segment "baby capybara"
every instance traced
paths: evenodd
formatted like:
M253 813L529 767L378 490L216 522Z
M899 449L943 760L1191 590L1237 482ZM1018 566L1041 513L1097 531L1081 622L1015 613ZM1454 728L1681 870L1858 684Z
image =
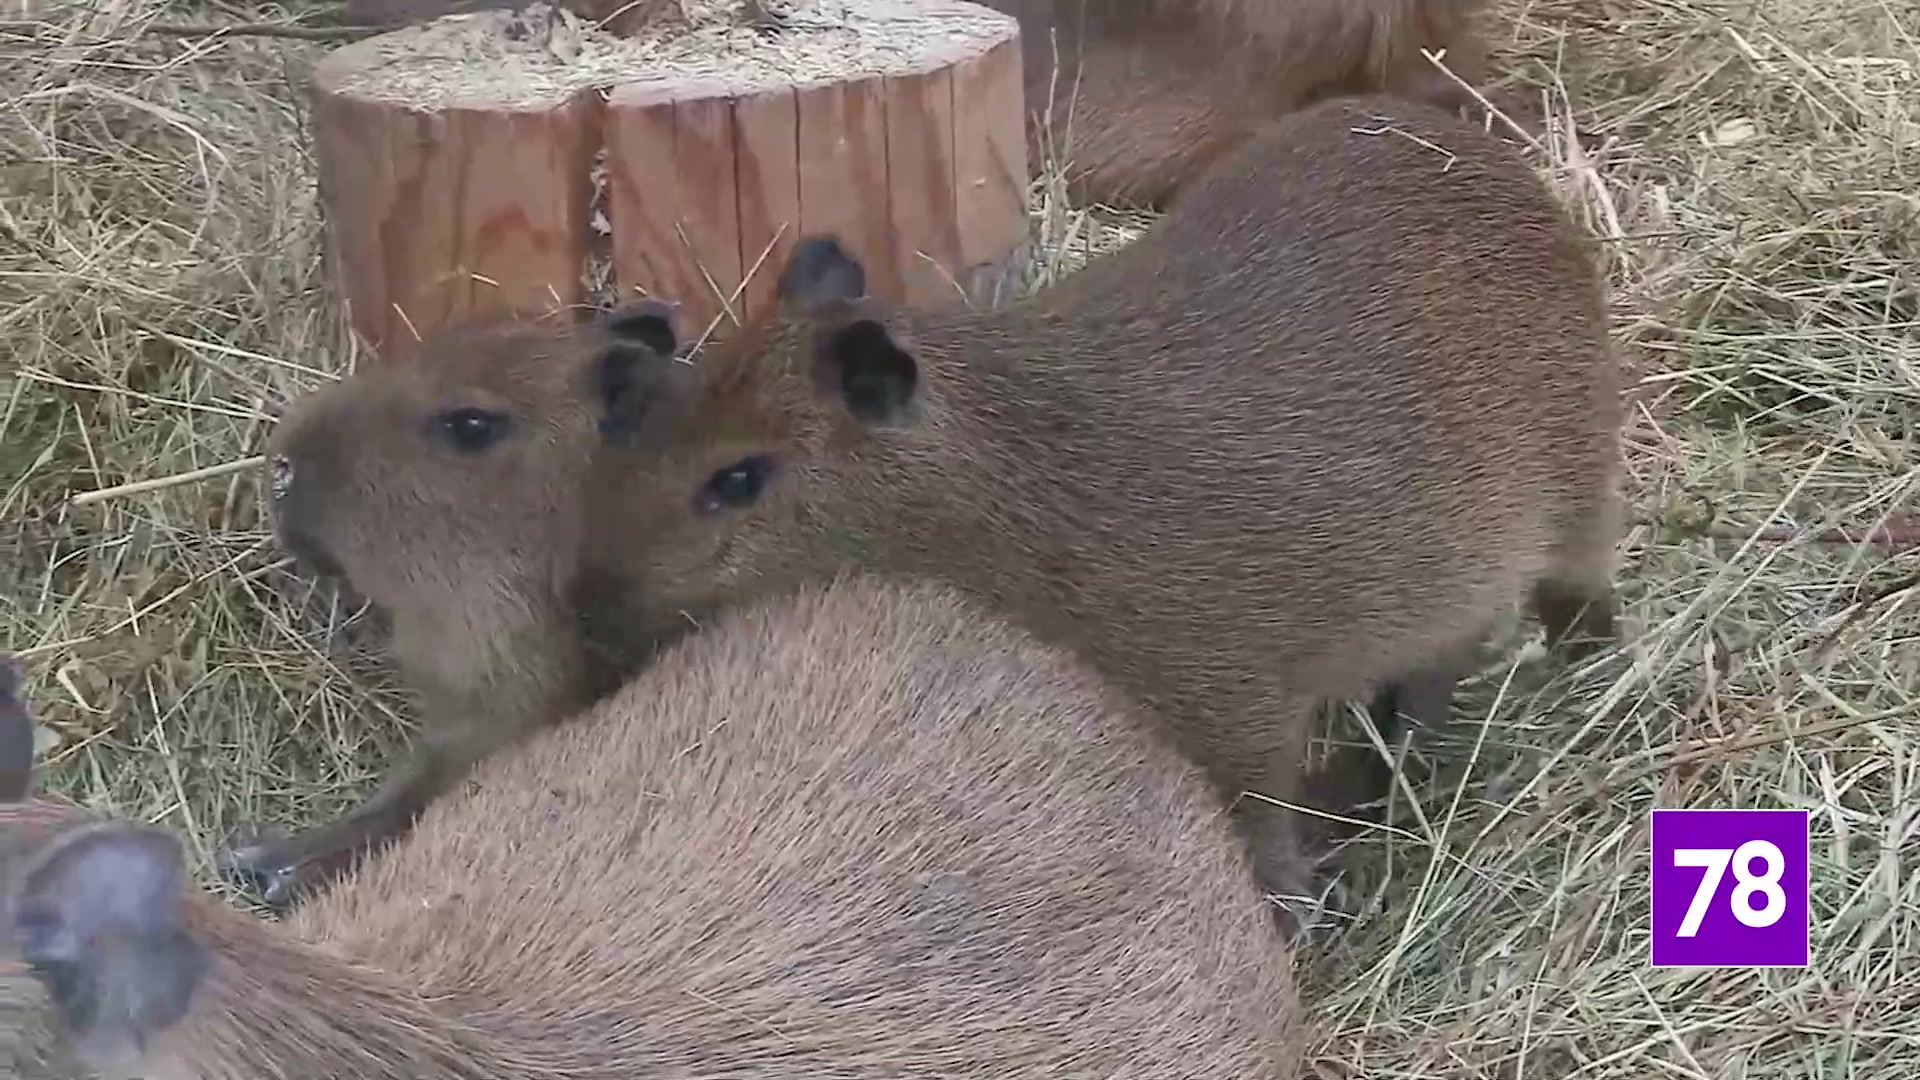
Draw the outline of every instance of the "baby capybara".
M550 378L553 372L514 369L564 344L523 323L452 331L440 338L437 362L384 366L296 401L270 441L273 521L280 543L310 567L343 578L390 615L392 657L423 705L422 733L409 760L392 770L382 786L340 820L289 837L251 832L223 855L231 875L257 887L267 901L283 907L405 829L428 802L463 778L473 763L539 727L561 719L618 685L649 651L626 626L623 589L580 561L589 507L577 501L599 446L599 390ZM669 308L642 300L592 325L602 347L651 357L674 342L655 333ZM463 365L455 400L445 398L446 363Z

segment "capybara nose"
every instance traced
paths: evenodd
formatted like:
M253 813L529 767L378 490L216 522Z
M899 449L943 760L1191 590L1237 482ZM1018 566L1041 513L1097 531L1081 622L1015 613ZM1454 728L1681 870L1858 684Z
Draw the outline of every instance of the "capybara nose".
M285 455L275 454L269 460L271 498L277 501L285 497L291 487L294 477L294 468L292 462Z

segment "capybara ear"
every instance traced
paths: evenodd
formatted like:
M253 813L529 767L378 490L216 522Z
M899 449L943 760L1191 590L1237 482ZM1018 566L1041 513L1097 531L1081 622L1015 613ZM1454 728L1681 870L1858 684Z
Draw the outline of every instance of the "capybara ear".
M598 414L598 429L608 441L620 446L629 443L640 429L651 406L656 402L665 364L672 363L678 342L673 325L674 306L654 297L619 306L603 318L610 340L592 360L590 393Z
M165 831L124 822L111 822L79 828L53 841L23 874L9 908L12 936L32 974L46 987L77 1051L95 1066L138 1060L158 1033L182 1019L210 963L207 953L186 931L181 915L189 883L179 842Z
M800 315L815 316L832 306L849 304L866 297L866 279L864 269L833 236L814 236L801 239L792 251L778 281L777 294L783 307Z
M838 396L855 419L873 425L896 426L909 423L916 403L918 369L916 360L879 321L860 319L843 325L822 330L817 344L816 375L827 392Z
M664 356L673 356L678 348L677 333L674 324L676 305L653 296L619 305L607 312L602 323L616 341L650 349Z
M11 654L0 654L0 803L24 803L31 794L35 753L34 728L30 710L21 696L22 679L17 660Z

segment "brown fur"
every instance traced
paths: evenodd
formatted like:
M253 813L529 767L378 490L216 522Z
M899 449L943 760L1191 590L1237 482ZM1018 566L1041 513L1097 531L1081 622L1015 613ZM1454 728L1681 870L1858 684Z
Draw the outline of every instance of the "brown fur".
M1609 635L1620 391L1593 249L1511 149L1466 123L1415 103L1351 99L1295 113L1202 182L1145 238L1018 307L987 313L888 312L845 297L816 246L787 270L822 296L704 356L672 401L638 421L656 448L619 468L630 518L593 528L662 619L811 578L849 561L944 579L971 590L1047 639L1070 644L1160 715L1228 790L1294 798L1313 707L1454 662L1505 608L1532 589L1552 634ZM690 495L733 463L756 458L777 462L778 476L752 507L712 516L692 513ZM1278 891L1304 888L1290 817L1254 809L1248 816L1264 881ZM865 423L849 412L856 391L885 418Z
M4 910L32 960L66 959L101 995L127 1001L174 975L143 950L173 924L211 961L189 986L190 1008L173 1024L86 1023L84 1002L54 994L73 1045L99 1065L140 1057L150 1080L250 1080L272 1076L410 1080L637 1080L690 1077L842 1080L1085 1077L1251 1080L1296 1076L1303 1034L1288 954L1265 913L1219 803L1198 771L1167 750L1092 674L941 589L856 579L729 615L587 714L481 766L465 790L435 803L412 832L276 927L194 894L176 924L148 916L166 905L143 892L179 849L166 835L120 822L67 831L46 845L46 805L0 811L0 840L39 854L11 864ZM41 953L14 926L29 911L53 920ZM0 985L25 978L0 951ZM98 932L76 955L61 933Z
M259 886L270 901L281 905L344 870L365 850L401 834L424 805L463 777L474 762L541 726L567 716L614 687L644 659L645 650L623 632L613 592L599 589L580 567L587 508L577 500L598 444L591 385L556 382L542 365L551 350L577 351L578 347L528 323L458 329L442 337L436 363L394 365L307 396L290 409L268 446L281 472L273 505L276 534L289 550L320 569L338 573L392 617L392 658L423 702L423 732L414 752L365 803L336 823L295 836L239 838L227 856L230 872ZM522 419L482 470L450 439L445 422L458 406L513 410ZM457 402L446 398L449 376L460 388Z
M1230 794L1294 795L1313 708L1446 666L1530 587L1551 636L1610 636L1619 388L1592 246L1507 145L1429 107L1376 98L1335 102L1295 113L1206 179L1143 239L1023 303L997 312L890 312L826 297L806 316L799 305L688 366L618 342L603 324L549 335L517 330L480 345L453 338L407 366L365 371L290 422L282 444L316 461L353 449L362 480L301 491L352 577L385 568L443 623L571 649L568 576L508 571L518 550L637 605L619 625L625 640L666 639L736 601L862 565L952 582L1050 641L1071 646L1159 716ZM503 445L490 456L396 466L431 407L506 398L522 429L547 432L547 444ZM1288 816L1249 808L1261 878L1276 890L1306 887ZM774 466L752 504L711 513L695 507L734 466L757 460ZM443 489L447 532L434 544L393 513ZM835 267L813 240L797 251L786 279L819 293ZM592 456L582 392L606 398L614 442ZM853 393L909 398L872 423L850 412ZM910 355L918 380L903 391L887 364ZM541 514L569 525L542 533Z
M1444 51L1446 65L1471 85L1486 79L1486 58L1478 27L1486 0L983 0L987 5L1017 17L1021 27L1030 141L1036 155L1066 159L1071 190L1080 199L1159 206L1270 120L1333 96L1385 92L1456 110L1473 104L1473 97L1423 57L1420 50Z

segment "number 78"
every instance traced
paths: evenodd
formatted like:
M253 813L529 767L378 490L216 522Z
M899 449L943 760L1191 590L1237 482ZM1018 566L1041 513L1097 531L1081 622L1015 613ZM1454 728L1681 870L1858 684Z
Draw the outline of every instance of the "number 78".
M1672 853L1675 867L1705 869L1676 935L1685 939L1696 936L1730 864L1737 882L1729 898L1732 914L1745 927L1760 929L1774 925L1785 913L1786 896L1779 882L1785 868L1784 856L1778 847L1769 841L1756 839L1745 842L1737 848L1679 848ZM1749 874L1750 862L1757 859L1766 865L1760 875ZM1764 904L1757 908L1752 905L1756 894L1764 897Z

